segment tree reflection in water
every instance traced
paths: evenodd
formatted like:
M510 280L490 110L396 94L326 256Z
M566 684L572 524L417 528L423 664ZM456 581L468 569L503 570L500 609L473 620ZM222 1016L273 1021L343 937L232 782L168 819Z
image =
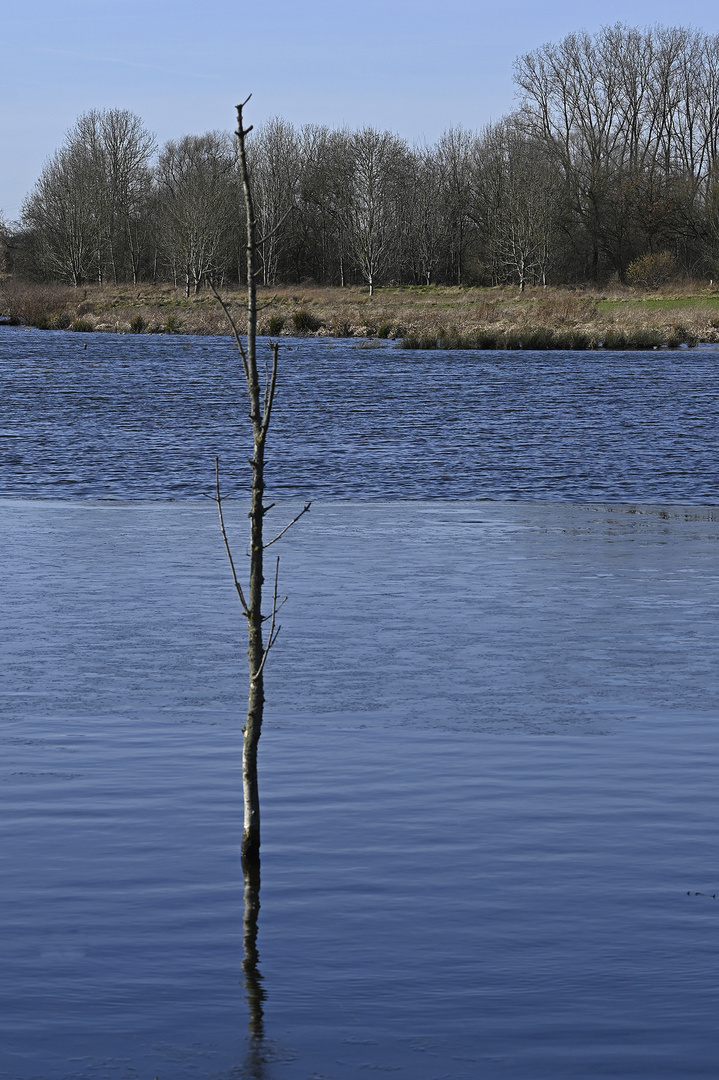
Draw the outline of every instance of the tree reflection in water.
M248 1051L245 1063L245 1075L252 1080L262 1080L265 1076L264 1027L263 1003L266 996L259 967L259 957L257 945L258 927L258 919L260 907L260 858L244 868L244 896L243 941L244 958L242 964L249 1014L249 1040Z

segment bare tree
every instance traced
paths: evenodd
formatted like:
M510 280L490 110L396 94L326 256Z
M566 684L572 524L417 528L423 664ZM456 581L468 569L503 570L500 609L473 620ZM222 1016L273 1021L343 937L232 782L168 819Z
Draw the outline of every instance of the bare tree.
M155 151L155 139L144 127L139 118L127 110L112 109L100 114L99 123L105 167L107 189L107 244L111 271L115 282L130 276L134 284L138 282L141 260L147 245L149 225L146 209L151 196L151 174L149 163Z
M278 598L279 557L275 565L273 597L269 614L262 614L264 551L278 540L310 507L309 501L300 513L272 539L265 543L263 530L264 518L271 507L264 504L265 481L264 477L265 449L277 384L279 345L271 343L272 362L262 387L257 363L256 330L257 326L256 271L258 246L263 241L257 234L254 204L247 162L246 139L252 128L243 127L243 109L249 99L237 106L239 165L245 207L247 242L247 331L245 344L229 309L213 285L213 289L231 325L242 365L249 400L253 439L250 521L250 562L249 587L246 596L237 574L224 522L219 473L219 460L216 459L216 499L222 533L235 587L248 628L249 689L247 718L243 731L243 753L242 766L244 809L244 821L241 854L245 869L259 862L260 842L260 810L257 765L257 755L263 717L265 663L281 629L276 620L284 600ZM269 622L267 637L263 637L264 622Z
M85 282L92 276L102 284L108 272L117 281L125 276L131 265L133 279L137 280L139 269L139 251L143 238L137 228L150 187L149 161L154 151L154 139L137 116L126 110L114 109L84 113L67 134L63 145L46 164L38 181L23 206L23 224L34 233L40 267L44 272L70 280L75 286Z
M171 268L175 283L183 279L186 296L199 291L204 279L220 277L231 258L230 237L236 202L235 175L235 156L229 137L221 132L209 132L202 136L186 136L178 141L168 141L160 154L157 171L159 204L162 226L160 237L161 249Z
M475 205L478 223L482 226L495 281L515 281L523 292L527 283L547 284L547 276L553 253L561 191L555 172L542 144L524 133L515 118L509 118L487 128L477 145Z
M92 179L87 155L83 147L69 140L45 165L33 191L24 202L22 209L22 222L35 236L39 262L43 270L77 286L87 281L97 250L97 227Z
M427 285L434 284L438 274L443 239L445 235L444 221L442 212L443 174L441 163L431 149L426 148L415 153L417 182L414 186L412 239L414 243L417 279Z
M460 127L450 127L439 139L434 152L440 169L442 180L441 204L443 209L443 221L446 238L446 278L454 284L461 286L466 283L468 249L475 230L475 224L470 211L472 195L472 159L476 141L476 135Z
M0 214L0 274L4 273L8 270L9 260L10 236L10 230L1 212Z
M352 195L342 210L346 230L355 259L372 295L379 276L391 257L393 244L398 234L398 172L403 156L404 144L389 132L381 133L367 126L350 137L348 149L350 171L346 180Z
M289 217L296 203L298 186L301 178L302 164L297 133L291 124L279 118L272 118L255 135L248 153L250 175L255 198L258 223L263 239L257 248L263 285L275 285L289 235Z

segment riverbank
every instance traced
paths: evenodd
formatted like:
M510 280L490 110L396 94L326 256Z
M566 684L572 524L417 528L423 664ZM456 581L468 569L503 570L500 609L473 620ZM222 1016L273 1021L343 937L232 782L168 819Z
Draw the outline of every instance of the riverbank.
M619 286L602 290L591 288L528 288L521 294L516 287L465 288L441 286L380 288L371 298L365 288L302 285L258 288L258 328L261 335L394 339L411 348L649 348L719 342L719 287L687 282L650 293ZM0 284L0 316L14 324L75 331L157 334L227 335L229 328L224 314L209 289L189 298L171 285L89 286L78 289L56 285L28 284L7 279ZM244 330L245 293L239 288L222 290L240 331Z

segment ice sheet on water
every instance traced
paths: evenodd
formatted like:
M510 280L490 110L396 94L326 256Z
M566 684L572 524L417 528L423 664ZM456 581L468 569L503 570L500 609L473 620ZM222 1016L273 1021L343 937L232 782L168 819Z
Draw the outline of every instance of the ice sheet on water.
M282 634L267 670L268 724L362 724L476 729L601 730L615 719L646 708L714 709L719 593L717 510L694 507L408 502L317 505L271 553L280 552L282 588L290 597L282 613ZM148 711L185 721L241 715L245 704L243 623L231 587L212 505L6 502L0 526L6 559L4 655L6 714L135 714ZM246 540L244 505L227 505L241 565ZM279 505L269 517L270 528L292 517L293 505Z
M696 507L409 502L316 505L281 545L285 624L268 671L268 726L261 745L264 827L260 962L266 996L261 1076L279 1080L387 1069L412 1078L576 1080L651 1075L659 1080L711 1073L716 1059L717 723L715 664L718 631L717 512ZM0 631L2 659L3 955L0 971L0 1074L20 1078L144 1074L177 1080L253 1074L242 975L242 892L237 853L240 826L239 731L244 703L244 635L211 505L29 502L10 500L0 505L0 543L5 554ZM243 505L227 506L240 550L246 524Z

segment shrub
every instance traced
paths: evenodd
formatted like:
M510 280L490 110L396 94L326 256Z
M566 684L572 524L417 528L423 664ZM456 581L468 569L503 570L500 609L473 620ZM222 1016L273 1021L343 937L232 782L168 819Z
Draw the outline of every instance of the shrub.
M69 330L75 332L92 332L94 328L92 323L88 320L84 318L75 318L68 327Z
M482 350L495 350L501 347L499 343L500 334L486 330L482 330L477 333L475 339L475 348Z
M382 323L377 330L377 337L381 339L386 339L390 337L392 327L390 323Z
M414 350L419 348L418 338L413 335L407 335L401 339L399 344L402 349Z
M627 348L642 349L646 350L659 348L664 343L665 337L660 331L649 329L640 329L629 335Z
M650 289L654 289L677 276L678 270L676 261L671 253L666 251L655 253L649 253L633 261L629 266L627 272L627 280L629 284Z
M442 329L437 336L436 347L443 350L459 349L468 347L466 342L461 336L455 328L448 330Z
M569 332L569 343L566 347L573 350L584 350L596 347L596 343L592 341L587 333L577 330Z
M537 350L544 350L554 348L562 348L561 340L561 336L556 334L550 327L532 327L524 331L522 335L522 347L526 349ZM555 342L555 338L560 340Z
M283 316L276 314L269 317L268 332L270 336L279 336L284 328L285 321Z
M146 321L140 313L131 318L130 325L131 332L137 334L144 333L146 326Z
M304 309L299 309L294 313L292 317L295 329L299 333L312 333L320 329L321 323L319 320Z
M626 335L623 331L609 330L604 336L602 347L607 350L622 350L626 348Z
M168 314L164 331L166 334L172 334L179 333L181 330L182 324L179 316L172 314Z

